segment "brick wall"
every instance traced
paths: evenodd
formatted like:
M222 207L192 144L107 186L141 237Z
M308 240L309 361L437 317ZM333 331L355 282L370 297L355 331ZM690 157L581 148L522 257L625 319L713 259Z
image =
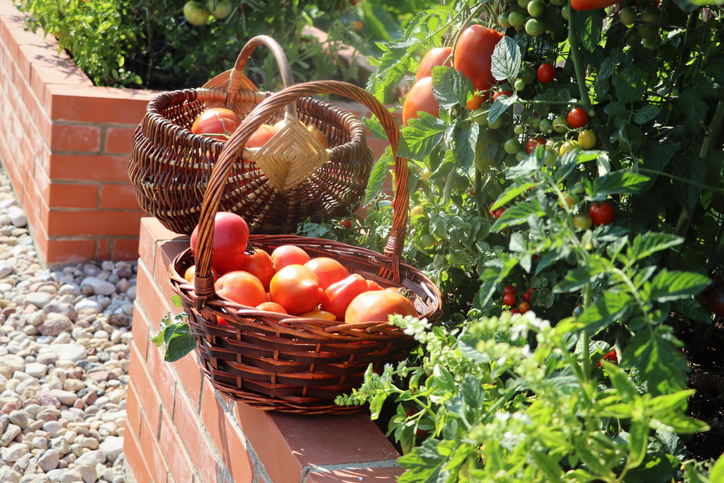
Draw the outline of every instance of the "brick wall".
M95 87L64 52L59 53L54 37L25 31L24 15L14 8L11 0L0 0L0 158L28 215L29 223L41 255L51 264L86 260L135 259L137 255L139 221L146 214L140 210L126 172L132 134L153 92Z
M167 267L176 255L188 247L188 238L169 232L153 218L143 218L141 222L137 294L133 324L134 341L132 345L124 453L133 478L139 483L290 483L393 482L402 471L395 462L399 455L366 413L344 416L303 416L264 412L233 401L218 393L202 375L196 354L191 354L174 363L164 363L161 351L147 341L159 331L161 318L174 309L168 301L173 292L167 278Z

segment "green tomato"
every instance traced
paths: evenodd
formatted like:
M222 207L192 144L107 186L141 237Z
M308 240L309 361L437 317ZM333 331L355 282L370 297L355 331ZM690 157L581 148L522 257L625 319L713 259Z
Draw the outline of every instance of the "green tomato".
M539 128L540 126L540 131L544 133L551 133L553 130L553 126L551 120L547 119L545 119L540 120Z
M648 48L646 49L654 50L659 39L655 38L653 39L643 39L642 42L643 47Z
M560 6L565 5L563 4L568 2L566 0L550 0L551 5Z
M639 34L637 29L632 29L627 32L625 42L627 46L633 47L640 44L641 42L641 37Z
M478 170L479 171L484 174L491 166L495 165L495 161L494 157L483 156L483 154L491 143L496 143L501 147L503 140L503 136L496 131L489 131L486 136L477 141L475 149L475 165Z
M550 166L554 164L558 156L554 149L547 147L545 148L544 157L544 165L546 166Z
M498 18L499 25L503 27L504 28L509 28L512 26L511 25L508 19L508 13L504 11Z
M436 241L437 241L431 234L427 233L424 233L420 238L420 245L425 248L429 248L435 246Z
M514 86L513 86L516 91L521 91L525 89L526 85L526 83L521 79L517 79L514 84Z
M568 5L564 5L561 9L561 15L567 22L569 19L569 7Z
M534 17L540 17L544 13L546 9L546 5L540 0L531 0L527 6L527 10L530 15Z
M565 116L560 116L553 120L552 124L553 130L559 133L564 133L571 129Z
M574 227L578 230L583 231L590 229L592 225L592 219L590 215L584 213L581 213L574 215L573 220Z
M526 9L528 4L531 0L517 0L518 5L522 8L525 9Z
M501 117L499 117L493 122L487 121L488 127L491 129L499 129L502 125L503 122Z
M521 161L527 157L527 153L523 150L521 150L516 153L515 154L516 160L520 162Z
M520 144L517 139L513 138L511 138L506 141L504 145L504 150L509 154L515 154L519 152L521 147Z
M662 15L662 11L655 7L648 7L642 12L641 17L642 22L653 25L658 26L663 19Z
M207 3L207 8L216 19L222 20L227 18L231 13L233 7L229 0L209 0Z
M508 21L511 26L519 30L524 26L526 19L522 12L514 11L509 13L508 17Z
M531 117L529 120L529 122L532 128L534 129L538 129L540 125L541 121L541 119L537 117Z
M515 135L516 134L518 135L523 134L523 133L525 129L523 125L517 124L514 128Z
M188 23L194 26L202 26L208 23L210 12L193 1L189 1L185 3L183 9L183 13Z
M526 33L532 37L537 37L543 34L545 29L544 24L539 20L535 18L531 18L526 21L525 28Z
M619 13L619 19L624 26L630 27L634 25L636 21L636 12L634 8L630 6L623 8Z
M641 38L651 40L658 36L658 29L656 26L643 24L637 27L637 31Z

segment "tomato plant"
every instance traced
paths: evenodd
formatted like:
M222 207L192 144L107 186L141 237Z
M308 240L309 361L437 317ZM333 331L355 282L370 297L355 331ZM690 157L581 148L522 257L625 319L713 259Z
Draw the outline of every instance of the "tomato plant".
M614 208L610 203L606 202L592 204L589 210L589 215L591 219L593 224L597 226L610 224L614 218Z
M454 55L453 66L466 77L470 78L475 90L482 92L481 97L485 100L490 96L489 91L497 82L491 71L491 58L495 47L502 37L501 32L475 24L465 29L460 35Z
M418 119L418 112L425 112L437 117L439 110L439 105L433 94L433 86L431 77L425 77L416 82L407 94L403 103L402 118L404 125L408 124L409 119Z
M444 65L450 67L452 64L452 47L435 47L426 53L421 61L416 74L416 82L423 78L431 76L431 70L433 66L442 66Z
M567 121L570 127L575 129L582 127L586 125L588 121L588 115L585 110L579 107L571 109L567 115Z

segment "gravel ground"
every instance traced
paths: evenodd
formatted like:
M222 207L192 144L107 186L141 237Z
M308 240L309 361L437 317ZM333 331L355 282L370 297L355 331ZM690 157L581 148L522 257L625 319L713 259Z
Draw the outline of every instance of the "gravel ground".
M20 483L123 482L123 444L132 314L136 288L136 263L106 261L101 264L85 263L47 269L40 265L28 228L26 216L16 199L4 170L0 172L0 483Z

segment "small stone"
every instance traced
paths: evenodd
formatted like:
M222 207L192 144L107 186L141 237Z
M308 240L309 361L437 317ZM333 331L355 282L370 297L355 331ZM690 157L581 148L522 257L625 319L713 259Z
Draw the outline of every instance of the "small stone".
M73 323L67 316L51 312L47 315L46 320L37 327L41 334L52 337L56 337L62 332L70 331L73 327Z
M72 406L77 399L77 395L73 392L57 389L51 390L51 395L57 398L60 403L67 406Z
M66 343L57 343L50 346L50 349L57 354L60 361L78 361L87 357L87 352L84 346L78 344ZM68 335L68 339L70 335L66 333L62 333Z
M52 406L56 408L60 408L61 404L59 400L55 396L48 392L42 391L38 396L40 401L42 405L47 406Z
M32 292L27 294L25 298L26 304L31 304L39 308L42 308L50 302L54 298L54 294L49 293L45 292Z
M20 483L51 483L51 481L47 475L41 474L25 474L20 481Z
M66 391L76 393L86 387L85 383L81 380L72 378L67 378L62 388Z
M0 459L7 463L12 463L20 459L24 454L25 445L21 444L16 444L10 447L5 447L0 450Z
M38 354L37 359L37 363L49 365L49 364L53 364L58 361L58 354L53 352L43 352Z
M105 463L106 457L104 453L98 449L94 451L90 451L86 453L81 456L76 460L76 464L80 466L95 466L96 464L100 464Z
M100 444L99 449L106 457L106 461L115 461L116 459L123 451L124 437L109 436Z
M35 448L40 449L38 450L43 450L47 449L48 445L48 441L46 438L40 437L34 437L31 442Z
M56 468L61 455L54 449L51 449L44 452L38 459L38 463L40 466L46 473Z
M63 429L61 424L56 421L48 421L43 424L42 429L48 433L51 438L57 437L60 430Z
M100 295L110 295L116 293L116 288L114 284L96 277L90 276L92 277L86 277L80 284L83 289L87 287L91 288L93 294Z
M1 263L0 261L0 279L4 279L5 278L13 272L13 268L11 264L6 261L2 261Z
M4 432L0 438L0 446L7 446L22 432L22 428L20 426L13 424L9 424Z
M7 213L8 218L9 217L12 224L17 227L23 227L27 225L27 216L23 209L16 206L11 206Z
M28 416L26 412L21 410L16 410L8 413L8 418L11 423L16 425L20 427L21 429L25 429L28 425Z
M82 478L79 471L77 469L73 469L65 472L63 474L60 478L58 483L70 483L83 482Z
M45 376L47 372L48 367L46 363L34 362L26 364L24 371L25 373L34 378L39 379Z
M96 314L100 313L103 309L102 305L96 301L89 299L85 298L75 304L74 308L78 314Z
M94 483L98 480L98 476L95 467L87 466L79 466L76 470L80 473L83 483Z
M45 319L45 315L41 310L37 310L30 313L22 315L26 324L34 326L40 325Z
M75 321L77 317L77 312L72 304L68 303L53 302L45 306L42 310L47 314L54 313L66 316L68 318L72 321Z
M0 470L0 480L4 483L19 483L21 479L22 475L19 473L8 467L2 467Z
M25 362L22 357L12 354L8 354L0 357L0 371L7 379L11 379L13 372L22 372L25 366ZM6 371L9 371L9 374L6 374Z

